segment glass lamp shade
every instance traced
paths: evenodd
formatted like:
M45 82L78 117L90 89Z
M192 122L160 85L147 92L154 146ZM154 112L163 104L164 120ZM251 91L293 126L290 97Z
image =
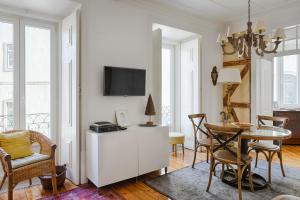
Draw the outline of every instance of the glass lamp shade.
M284 32L284 29L282 28L277 28L275 34L274 33L273 39L278 39L276 38L283 39L286 37L286 36Z
M255 33L261 33L266 32L266 28L267 30L266 26L263 21L258 21L255 28Z
M237 84L241 83L240 69L230 68L222 68L224 69L220 69L218 77L218 83L229 84Z

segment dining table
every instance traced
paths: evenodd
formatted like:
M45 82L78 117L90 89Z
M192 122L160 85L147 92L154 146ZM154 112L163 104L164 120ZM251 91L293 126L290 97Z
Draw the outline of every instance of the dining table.
M249 126L240 126L236 123L219 123L218 126L231 127L237 127L243 129L241 136L241 154L248 154L248 142L253 140L260 141L264 140L265 141L281 141L290 138L292 134L290 130L273 126L269 126L261 125L257 126L249 124ZM261 175L254 172L252 174L254 189L257 190L263 189L267 186L267 182L265 178ZM233 171L229 169L224 171L224 175L222 181L227 184L233 186L237 187L237 180ZM248 172L249 171L245 170L242 180L242 189L249 189Z

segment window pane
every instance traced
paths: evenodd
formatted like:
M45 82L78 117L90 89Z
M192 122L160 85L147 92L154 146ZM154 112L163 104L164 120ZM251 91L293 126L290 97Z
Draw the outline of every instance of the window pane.
M283 59L283 104L297 104L298 102L298 72L297 55L292 55L288 56L284 56Z
M285 29L285 34L286 36L285 40L295 39L297 37L296 34L296 26L292 28Z
M25 26L25 72L25 80L26 88L25 86L26 94L25 92L26 100L26 128L29 129L38 131L50 137L50 68L51 46L50 48L51 40L51 31L48 29L36 28L38 27Z
M171 125L171 66L172 62L171 61L172 57L172 53L171 49L165 48L163 48L162 51L162 124L167 125Z
M278 74L279 76L278 72L279 74L278 67L278 59L279 61L278 57L275 57L274 59L274 63L273 78L273 87L274 85L273 92L273 99L274 103L278 104L279 96L278 92L279 90L279 85Z
M294 40L290 40L284 41L284 50L294 50L298 47L295 46L297 45L296 42L297 42L296 39Z
M0 131L14 129L14 119L13 100L14 94L13 96L14 79L13 75L14 57L14 43L13 39L14 33L14 29L13 24L9 23L0 22Z

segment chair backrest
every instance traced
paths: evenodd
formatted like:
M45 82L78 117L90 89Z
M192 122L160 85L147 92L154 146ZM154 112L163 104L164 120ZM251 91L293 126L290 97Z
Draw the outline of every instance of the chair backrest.
M199 114L192 114L188 115L188 116L192 123L194 134L195 139L197 139L197 136L198 132L200 136L200 132L201 132L208 137L208 135L206 131L202 129L202 124L203 122L207 123L207 118L205 113L201 113Z
M283 128L287 128L288 118L284 117L279 117L269 116L259 115L257 116L258 124L259 125L266 125L265 121L269 121L274 123L272 124L277 127Z
M205 123L204 126L206 127L209 137L211 145L211 156L214 157L213 153L217 151L218 150L223 149L228 151L233 155L237 157L237 163L245 163L245 162L241 157L241 135L244 130L240 128L236 127L227 127L221 126ZM235 151L230 147L230 143L233 141L237 141L237 150ZM218 141L219 145L215 145L212 140Z

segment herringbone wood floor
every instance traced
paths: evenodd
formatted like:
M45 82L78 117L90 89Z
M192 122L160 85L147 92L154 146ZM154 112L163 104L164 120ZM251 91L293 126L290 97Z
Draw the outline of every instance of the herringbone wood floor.
M129 180L114 184L110 186L101 189L104 193L109 190L112 190L120 195L126 199L135 200L153 200L168 199L168 198L155 191L143 183L142 180L159 175L164 172L158 171L146 175L138 178L138 182L134 179ZM27 188L14 191L14 200L28 200L37 199L46 196L51 195L51 191L47 191L43 190L40 185L37 186L32 186ZM185 150L185 155L183 156L179 148L178 151L177 156L170 154L170 158L169 171L173 171L187 166L191 165L193 157L193 151L189 150ZM300 146L284 146L283 149L284 164L289 166L300 167ZM66 181L65 186L58 191L61 193L79 187L69 182L71 181ZM206 153L197 152L197 163L206 159ZM0 199L7 199L7 194L1 194ZM274 161L278 163L278 159L275 156ZM264 159L263 155L261 154L259 159Z

